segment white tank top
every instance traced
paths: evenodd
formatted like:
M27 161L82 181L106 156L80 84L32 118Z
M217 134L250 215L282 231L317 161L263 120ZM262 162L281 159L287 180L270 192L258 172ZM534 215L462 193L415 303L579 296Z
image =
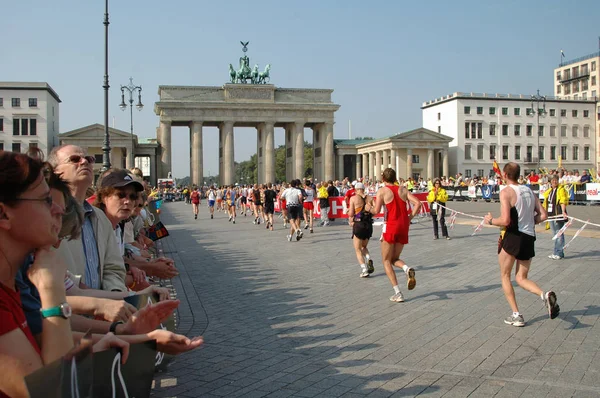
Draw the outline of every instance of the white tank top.
M304 202L312 203L314 199L314 190L311 188L305 188L306 197L304 200Z
M535 219L534 221L535 213L535 199L533 191L529 187L522 185L511 185L510 186L514 191L517 197L515 206L518 216L518 230L531 236L535 236Z

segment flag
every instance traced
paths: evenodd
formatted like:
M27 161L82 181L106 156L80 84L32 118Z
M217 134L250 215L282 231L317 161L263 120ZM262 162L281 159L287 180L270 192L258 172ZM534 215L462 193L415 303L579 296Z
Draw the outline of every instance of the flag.
M562 156L559 155L558 158L558 164L557 168L559 169L562 168Z
M496 160L494 158L493 165L493 170L497 176L498 176L501 181L502 179L502 174L498 164Z
M562 49L561 50L561 57L564 58L565 56L565 55Z

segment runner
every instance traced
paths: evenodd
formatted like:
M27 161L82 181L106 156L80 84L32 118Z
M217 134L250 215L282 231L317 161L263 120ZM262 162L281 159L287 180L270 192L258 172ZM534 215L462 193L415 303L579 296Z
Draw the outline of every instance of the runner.
M258 184L255 184L254 187L252 194L253 194L254 212L255 219L253 223L259 225L260 223L261 215L264 221L264 215L262 215L263 209L262 211L261 190L259 188ZM261 184L260 188L262 188Z
M248 190L246 186L244 185L241 190L240 196L241 212L242 210L244 216L247 216L247 202Z
M273 217L276 197L277 196L276 192L272 188L272 184L267 182L267 188L264 192L264 211L266 219L266 228L273 231L274 227Z
M373 222L372 215L369 211L373 206L373 198L365 194L365 189L363 184L359 182L354 187L355 193L350 199L348 209L348 216L353 233L353 246L362 271L360 277L365 278L374 272L373 262L367 247L369 240L372 236L373 232Z
M392 284L395 294L389 298L392 302L403 302L404 298L398 285L396 276L393 266L402 268L407 277L407 290L412 290L416 287L415 271L412 267L408 267L400 258L404 245L408 243L408 236L410 221L419 213L421 205L420 200L409 192L405 187L395 185L396 179L396 172L390 168L386 168L382 175L383 186L377 191L375 205L370 211L374 215L379 214L384 206L387 212L382 236L381 247L382 258L386 274ZM411 203L412 212L408 214L406 201Z
M307 179L305 182L305 186L303 194L305 197L303 204L303 213L305 224L304 230L310 228L310 233L313 233L313 222L314 216L313 218L314 208L314 189L312 188L311 181Z
M223 209L223 195L224 191L222 186L218 186L220 187L217 190L217 199L216 197L217 203L217 211L221 212Z
M288 188L289 188L289 184L283 183L282 182L279 196L280 204L280 208L282 216L284 222L283 227L286 228L287 226L289 216L288 214L286 201L284 197L282 197L282 193Z
M235 224L236 210L236 191L234 186L229 186L227 190L226 191L225 197L227 206L227 210L229 217L229 221Z
M559 315L560 309L554 291L543 292L536 283L528 279L528 274L532 259L535 255L534 244L536 239L535 232L535 225L540 223L547 219L547 212L541 205L539 199L528 186L516 184L520 174L520 167L517 163L511 162L504 165L503 176L508 186L500 192L501 216L495 220L490 212L484 218L488 224L503 227L498 244L498 257L504 294L513 312L504 322L512 326L521 327L525 325L524 317L519 312L511 279L512 269L516 261L515 275L516 282L524 289L539 296L546 306L550 319L555 319Z
M292 180L290 187L284 190L280 196L282 200L285 200L290 223L290 233L287 237L288 241L292 241L293 236L295 235L298 242L301 239L303 235L300 225L300 220L302 212L302 196L301 191L297 188L297 184L296 180Z
M211 219L215 218L214 217L214 208L215 204L216 192L213 186L211 186L208 191L207 195L208 199L208 203Z
M197 219L198 215L198 210L200 202L200 193L198 188L197 188L195 189L194 189L190 196L190 198L192 205L194 217L194 219Z

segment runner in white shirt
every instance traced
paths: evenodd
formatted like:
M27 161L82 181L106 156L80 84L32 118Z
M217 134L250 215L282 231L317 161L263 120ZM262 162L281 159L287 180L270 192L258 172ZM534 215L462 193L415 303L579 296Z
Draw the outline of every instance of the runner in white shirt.
M210 214L212 220L214 217L214 209L216 197L216 193L215 188L211 186L207 194L208 198L208 203Z
M303 204L303 213L305 224L304 230L310 228L310 233L313 233L313 222L314 216L313 218L314 208L314 191L311 186L309 180L305 180L305 185L304 190L306 195Z
M280 196L281 199L286 201L286 206L290 224L290 233L287 237L288 241L292 242L292 238L295 233L297 242L302 238L303 233L300 227L300 220L302 213L302 192L298 187L297 189L298 183L295 179L290 184L290 188L285 189Z

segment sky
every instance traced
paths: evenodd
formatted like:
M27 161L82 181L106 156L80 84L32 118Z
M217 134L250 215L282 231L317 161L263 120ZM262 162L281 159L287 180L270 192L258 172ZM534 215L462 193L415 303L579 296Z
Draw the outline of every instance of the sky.
M385 137L422 126L421 107L423 102L457 91L520 94L553 94L553 71L558 65L562 48L567 60L598 51L600 0L580 0L572 2L549 0L461 1L357 1L305 0L301 2L266 0L255 1L153 0L111 0L109 34L110 124L125 131L130 129L129 111L120 111L120 85L127 85L131 76L135 85L142 85L143 111L134 110L134 130L141 138L155 138L159 119L153 110L160 85L221 86L228 81L228 64L237 64L242 53L240 41L249 41L250 65L271 63L271 84L286 88L333 88L332 101L342 106L335 114L334 138L348 138L350 119L352 136ZM46 81L60 95L60 131L65 132L95 123L104 124L104 26L104 0L22 0L3 3L3 49L0 64L0 81ZM173 128L173 176L189 176L189 128ZM235 128L235 161L247 161L256 150L256 129ZM217 174L218 135L216 128L204 128L204 174ZM276 129L275 145L284 144L283 129ZM312 142L312 134L306 129L306 140Z

